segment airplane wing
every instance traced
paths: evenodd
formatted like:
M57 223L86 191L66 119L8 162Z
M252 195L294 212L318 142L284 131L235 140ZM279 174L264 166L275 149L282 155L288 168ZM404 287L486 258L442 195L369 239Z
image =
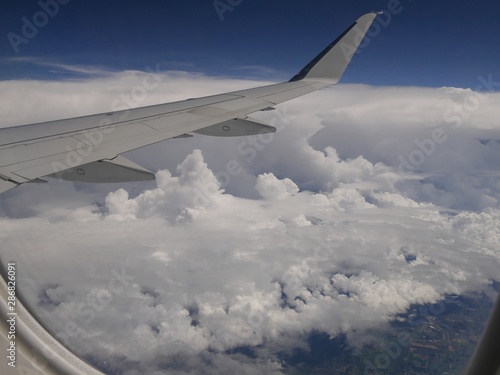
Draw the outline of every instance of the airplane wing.
M88 182L118 182L154 179L154 174L121 156L121 153L172 138L186 136L192 132L208 135L223 136L256 134L274 131L272 127L257 122L246 117L250 113L271 108L275 105L320 89L338 82L370 26L378 13L368 13L361 17L288 82L176 102L74 118L0 129L0 193L27 182L45 182L42 177L46 176L73 181Z

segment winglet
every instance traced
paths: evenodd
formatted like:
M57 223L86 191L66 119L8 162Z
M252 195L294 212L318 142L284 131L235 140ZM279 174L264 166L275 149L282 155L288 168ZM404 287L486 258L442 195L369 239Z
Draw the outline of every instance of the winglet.
M325 82L332 84L337 83L340 79L371 25L376 17L380 12L372 12L362 16L348 28L335 40L329 45L297 74L289 81L307 80Z

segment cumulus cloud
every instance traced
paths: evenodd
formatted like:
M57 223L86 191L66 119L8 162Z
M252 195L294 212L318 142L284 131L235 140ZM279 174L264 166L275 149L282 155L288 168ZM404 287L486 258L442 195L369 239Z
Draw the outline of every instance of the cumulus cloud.
M106 197L105 201L110 217L120 220L124 220L128 218L143 218L158 215L174 222L184 221L195 217L202 208L215 204L223 192L217 179L204 161L200 150L195 150L176 168L180 175L174 178L169 171L165 170L160 171L156 174L157 188L153 190L147 190L131 200L127 191L120 189L111 193Z
M275 177L273 173L265 173L258 176L257 183L255 187L263 199L271 200L275 199L282 200L293 195L299 191L297 185L291 180L287 178L280 180Z
M459 128L442 116L475 94L461 89L373 87L344 85L312 94L257 116L280 129L270 138L217 139L205 137L172 140L126 155L150 169L158 169L155 182L99 186L52 181L42 185L26 185L1 196L0 239L2 259L16 259L22 272L22 294L29 305L67 345L99 368L128 375L161 373L188 374L203 368L204 373L276 374L286 372L280 355L298 347L306 349L308 333L319 332L335 337L343 332L352 346L367 342L366 332L381 327L415 304L433 303L450 294L489 290L492 280L498 280L500 237L499 188L496 162L498 158L497 94L481 93L480 106L461 118ZM98 113L145 78L141 73L124 72L77 82L35 82L23 106L33 105L42 118L82 111ZM139 104L171 100L245 87L246 83L182 74L160 75L164 83ZM4 124L37 121L37 113L4 109ZM428 156L417 144L429 146L434 129L443 129L446 141L439 143L433 140L435 149ZM9 95L15 97L28 88L23 82L1 82L12 87ZM411 162L415 149L425 156L421 164ZM36 93L44 91L48 104L42 106ZM66 91L74 96L59 96Z

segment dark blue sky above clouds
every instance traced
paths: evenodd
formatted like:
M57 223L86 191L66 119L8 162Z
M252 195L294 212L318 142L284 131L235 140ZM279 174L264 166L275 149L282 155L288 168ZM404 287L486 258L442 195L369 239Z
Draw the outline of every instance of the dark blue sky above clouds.
M152 0L96 1L60 0L56 13L52 0L4 2L0 6L2 21L0 25L0 79L27 78L60 79L68 76L68 72L39 62L99 67L113 70L136 69L141 70L159 64L160 70L185 70L212 75L277 80L286 80L292 76L339 34L361 15L372 10L385 10L373 29L370 43L352 63L341 82L348 83L364 83L378 85L402 85L476 87L480 76L500 77L499 59L500 25L497 21L500 5L492 1L452 1L410 0L342 1L319 0L313 1L211 0L162 1ZM26 20L42 25L34 31L25 26ZM39 15L45 3L53 16Z

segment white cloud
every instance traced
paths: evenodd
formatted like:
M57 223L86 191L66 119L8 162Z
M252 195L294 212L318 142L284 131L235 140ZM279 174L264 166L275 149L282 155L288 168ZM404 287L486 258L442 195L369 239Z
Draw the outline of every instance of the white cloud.
M304 339L313 330L335 336L343 331L354 346L368 340L362 333L385 324L411 305L436 302L445 295L487 290L491 280L498 280L500 233L500 187L498 183L498 94L485 94L480 106L455 129L442 118L446 110L464 102L472 93L458 89L372 87L343 85L298 99L271 112L257 114L262 120L282 126L272 137L263 140L203 138L171 140L127 155L150 169L158 168L156 183L95 186L52 181L42 185L26 185L1 196L0 239L2 259L16 259L22 272L23 292L33 310L78 353L110 370L119 369L128 375L152 373L186 374L202 367L206 373L283 373L278 354L307 345ZM8 91L12 107L2 106L4 125L108 110L110 103L144 78L141 74L125 72L102 78L73 82L0 82L3 94ZM179 74L160 78L165 83L138 105L241 88L250 83ZM407 161L412 151L419 149L415 141L429 138L436 127L446 129L448 137L412 172L399 173L401 154ZM237 174L224 174L230 160L242 168ZM254 348L256 356L248 356L233 350L240 347ZM80 330L68 333L68 321Z
M296 194L299 190L296 184L291 180L287 178L280 180L275 177L273 173L265 173L258 176L257 181L256 188L262 198L269 200L275 199L282 200L287 198Z
M180 177L173 177L169 171L163 170L156 173L157 188L153 190L147 190L131 200L126 190L120 189L109 194L105 201L110 217L120 220L139 217L143 218L157 215L174 222L181 222L192 219L198 215L199 209L216 203L223 191L217 179L204 161L200 151L195 149L177 168Z

